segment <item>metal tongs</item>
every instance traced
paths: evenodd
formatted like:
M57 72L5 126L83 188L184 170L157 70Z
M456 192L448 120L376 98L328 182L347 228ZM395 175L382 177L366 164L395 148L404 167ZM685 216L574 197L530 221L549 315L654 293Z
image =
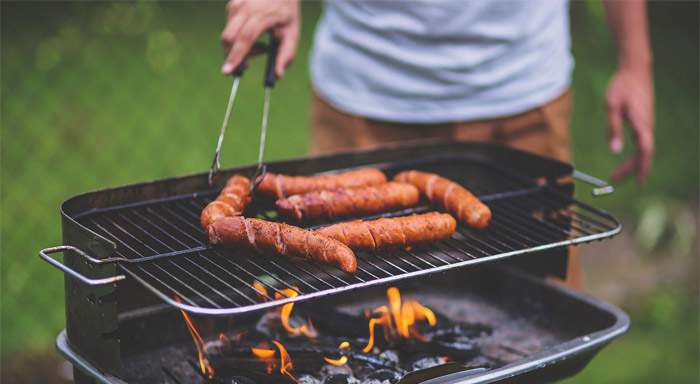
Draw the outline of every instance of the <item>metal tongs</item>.
M270 39L267 48L267 62L264 76L265 96L262 123L258 164L251 186L250 195L252 195L254 191L263 179L266 173L266 165L263 165L263 157L270 100L270 92L277 79L275 72L275 64L277 57L279 45L279 41L275 38L272 32L270 32ZM230 96L217 146L208 177L209 186L212 186L220 169L220 152L234 99L236 94L240 79L247 66L247 58L233 71L234 79Z

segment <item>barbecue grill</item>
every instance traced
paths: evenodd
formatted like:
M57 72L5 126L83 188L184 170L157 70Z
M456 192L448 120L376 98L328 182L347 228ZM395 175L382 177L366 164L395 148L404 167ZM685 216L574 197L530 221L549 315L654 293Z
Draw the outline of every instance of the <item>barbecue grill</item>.
M446 381L459 377L470 382L488 382L519 374L545 371L550 378L564 377L579 371L598 349L628 328L628 318L618 309L543 281L543 275L565 276L567 246L611 237L621 230L620 222L608 213L573 199L572 176L579 176L569 165L493 144L429 142L268 163L268 172L303 175L336 172L370 166L381 168L389 177L405 169L416 169L440 174L465 186L490 207L494 217L488 229L476 231L460 225L450 240L403 250L357 253L358 271L352 276L323 265L244 251L227 251L209 246L198 222L202 208L217 196L226 179L236 173L252 175L254 166L225 169L214 187L209 186L206 173L191 175L86 193L67 200L61 207L64 245L40 251L41 257L66 273L66 331L59 336L58 348L76 367L76 381L118 382L122 379L137 378L132 357L146 355L150 347L162 348L175 340L156 328L173 329L172 335L187 335L181 320L153 321L179 314L174 308L205 317L231 315L238 320L254 316L261 310L295 302L347 302L390 283L409 285L420 281L426 288L441 284L443 277L461 281L463 276L488 275L489 279L478 278L483 287L474 284L452 291L457 296L467 290L477 295L503 291L496 284L523 286L501 295L523 305L523 290L552 293L538 293L544 313L556 327L563 327L569 319L587 319L592 323L585 326L570 325L564 336L542 349L528 351L494 369L436 375ZM244 215L278 222L273 201L256 196ZM426 201L414 208L380 216L395 216L434 210ZM521 271L517 273L487 266L464 268L499 261ZM162 382L178 382L176 369L163 367ZM299 225L312 229L329 222L311 221ZM64 252L63 264L49 256L53 252ZM156 332L155 340L132 335ZM575 318L559 313L564 310L578 313ZM564 360L578 355L574 365ZM521 308L509 315L520 316ZM495 298L489 305L500 306Z

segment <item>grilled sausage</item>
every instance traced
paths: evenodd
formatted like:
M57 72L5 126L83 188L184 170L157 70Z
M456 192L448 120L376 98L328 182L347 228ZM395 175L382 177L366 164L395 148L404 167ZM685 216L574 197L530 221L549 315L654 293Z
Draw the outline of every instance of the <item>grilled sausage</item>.
M299 258L329 265L351 274L355 272L357 263L353 251L345 245L324 235L281 223L271 222L258 219L236 216L232 217L225 217L215 221L208 227L208 237L211 244L221 244L224 248L231 249L242 248L260 252L273 253L292 258Z
M327 190L331 190L339 188L352 188L383 184L387 181L386 176L381 170L371 168L348 172L336 175L329 175L309 177L299 176L289 176L278 174L268 173L260 183L256 190L264 196L275 199L279 199L298 194L314 191Z
M479 229L483 229L490 223L492 215L490 209L467 190L458 184L435 174L411 170L402 172L394 177L394 181L405 182L415 185L430 201L451 213L461 222L473 228Z
M343 243L355 251L370 251L397 248L404 248L410 246L430 243L450 238L456 229L456 221L451 215L437 212L423 214L415 214L404 217L386 218L370 221L355 221L337 224L317 229L316 232L337 240Z
M283 216L293 218L299 221L303 219L332 219L385 212L408 208L416 204L419 199L419 190L411 184L390 182L376 186L353 188L342 188L330 191L325 190L309 192L304 194L294 195L284 199L277 200L276 205L277 212Z
M244 210L251 200L249 196L250 186L250 180L244 176L236 174L229 179L219 196L205 207L200 217L200 222L202 229L206 230L209 225L214 221L223 217L241 215Z

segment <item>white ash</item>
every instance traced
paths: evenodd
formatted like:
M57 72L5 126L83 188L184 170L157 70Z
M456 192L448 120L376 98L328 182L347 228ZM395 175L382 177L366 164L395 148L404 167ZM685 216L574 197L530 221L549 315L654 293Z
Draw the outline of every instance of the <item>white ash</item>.
M439 357L427 357L418 360L412 363L413 370L417 370L429 368L440 365L445 364L445 361Z
M326 377L330 375L347 375L349 376L353 374L352 369L346 364L338 366L330 364L326 364L321 368L320 373L321 377Z
M386 350L379 355L379 358L388 362L395 363L393 364L398 364L399 360L398 354L395 351L391 350Z
M306 374L302 375L297 378L298 383L303 384L320 384L321 382L322 381L313 376Z

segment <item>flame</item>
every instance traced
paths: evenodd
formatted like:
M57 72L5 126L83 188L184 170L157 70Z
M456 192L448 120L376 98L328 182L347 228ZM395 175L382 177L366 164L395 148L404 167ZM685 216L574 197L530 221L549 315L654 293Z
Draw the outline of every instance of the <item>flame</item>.
M224 333L220 333L219 338L222 342L227 342L230 346L231 342L230 340ZM222 356L224 355L224 352L220 343L218 346L217 344L217 348Z
M434 326L436 322L435 314L429 309L423 306L415 300L409 299L402 301L399 290L393 286L386 290L389 302L389 306L382 306L372 311L373 315L379 314L381 316L369 318L369 329L370 333L368 345L362 350L366 353L370 351L374 344L374 331L375 325L380 324L383 326L384 334L387 341L390 341L390 335L397 335L402 338L415 338L425 342L427 340L412 327L417 321L427 320L430 325ZM392 324L392 320L396 327L395 332Z
M252 351L254 355L262 359L268 359L272 357L275 353L277 351L274 350L258 348L251 347L251 351Z
M299 383L292 373L293 371L293 366L289 355L284 347L278 342L273 340L272 342L277 346L280 352L281 360L281 365L280 372L288 376L293 380L298 383Z
M309 326L305 325L305 324L298 327L293 327L289 322L289 318L295 303L288 303L283 306L281 312L281 316L282 324L286 331L293 335L297 335L302 334L310 337L314 334L313 327L309 320ZM281 291L284 295L290 298L298 296L298 292L296 291L297 287L292 287L295 289L285 289ZM285 297L277 291L275 294L275 299L282 299Z
M391 321L391 317L389 315L388 308L385 306L381 306L373 311L373 314L380 314L380 317L376 318L374 317L369 319L369 330L370 332L368 345L364 349L363 347L363 352L368 353L372 348L374 344L374 331L375 325L380 324L383 328L385 337L388 341L389 334L393 332Z
M214 376L214 372L205 356L203 352L204 348L204 343L201 337L193 325L186 312L182 310L180 310L186 322L187 327L196 345L197 350L199 359L200 366L203 374L207 376L211 380ZM182 301L175 295L175 299L179 304Z
M252 286L260 292L256 294L261 297L263 301L267 301L267 291L264 286L260 283L258 282L254 282Z
M257 357L265 362L267 374L272 374L274 365L273 361L273 357L276 352L276 350L270 348L266 341L261 341L256 348L251 346L251 352Z
M324 357L324 360L331 364L338 366L341 366L347 363L348 359L347 356L342 355L340 359L335 360Z
M338 366L340 366L346 364L348 360L347 356L343 355L342 354L341 358L336 360L325 357L324 356L324 360L331 364ZM349 342L345 341L344 341L337 347L340 349L348 349L350 346Z

